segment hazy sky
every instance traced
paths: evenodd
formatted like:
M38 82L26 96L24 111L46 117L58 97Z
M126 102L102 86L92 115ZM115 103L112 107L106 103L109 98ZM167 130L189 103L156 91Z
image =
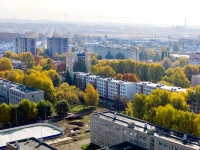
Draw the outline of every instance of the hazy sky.
M199 6L200 2L199 0L0 0L0 17L6 18L6 17L26 19L44 19L57 20L64 21L64 14L67 14L67 21L89 21L106 22L137 23L161 24L170 25L184 25L186 18L187 20L187 25L200 25L200 10Z

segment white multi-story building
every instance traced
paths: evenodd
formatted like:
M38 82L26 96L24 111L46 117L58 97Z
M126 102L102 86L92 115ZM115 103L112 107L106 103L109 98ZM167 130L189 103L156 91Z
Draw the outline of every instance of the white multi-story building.
M13 38L13 49L14 53L20 54L21 53L26 52L30 52L34 55L36 55L36 39L34 38L20 37L16 37L18 38Z
M93 53L89 52L85 53L80 52L76 53L67 52L66 55L66 70L68 70L72 75L73 71L73 67L75 62L78 62L78 59L82 59L85 63L87 71L88 72L90 72L91 62L91 57Z
M105 147L121 143L127 141L136 145L142 148L152 150L199 150L200 148L199 141L199 137L196 137L160 126L141 120L134 118L121 114L110 111L106 111L104 112L99 112L91 114L90 119L90 139L93 144L103 147Z
M105 59L108 52L110 52L111 56L113 56L113 59L117 58L115 56L119 53L120 53L125 56L126 59L130 59L129 58L137 61L138 59L139 58L137 49L125 49L110 47L98 46L94 46L93 48L93 52L99 54L97 55L101 55L103 60L104 59Z
M50 37L48 38L47 39L47 48L50 52L51 54L51 56L52 58L55 53L62 54L68 52L68 38L54 37Z
M200 74L196 75L192 75L191 80L191 85L193 86L200 85Z
M179 92L181 91L186 92L186 89L179 87L171 86L167 86L163 84L159 84L148 82L137 82L136 85L136 92L143 94L149 95L153 90L157 88L166 90L174 92Z
M44 99L44 92L41 90L30 88L23 85L6 80L0 78L0 101L1 99L0 103L6 102L5 103L17 104L23 99L28 99L32 101L37 102Z
M189 64L194 65L200 65L200 51L195 52L189 53Z
M103 78L95 75L91 75L86 73L79 72L75 72L76 78L77 78L81 79L82 83L82 87L81 88L83 89L90 83L94 85L94 86L98 91L100 96L103 97L108 98L112 100L114 100L116 96L119 97L127 97L132 100L135 93L135 89L136 84L133 82L127 82L119 80L116 80L112 78Z

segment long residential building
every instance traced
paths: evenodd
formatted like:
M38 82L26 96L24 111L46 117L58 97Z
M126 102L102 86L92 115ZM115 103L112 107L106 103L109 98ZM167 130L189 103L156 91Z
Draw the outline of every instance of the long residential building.
M139 60L138 52L137 49L126 49L111 47L98 46L94 46L93 48L93 52L96 53L102 57L102 59L106 59L106 56L109 51L110 53L114 60L115 58L116 60L116 56L119 52L120 53L125 56L126 59L130 59L129 58L137 61L138 60Z
M61 54L60 55L65 53L68 52L68 38L54 37L48 37L47 40L47 48L50 52L52 58L55 53Z
M199 137L192 136L187 134L170 129L150 123L145 121L130 117L125 115L110 111L106 111L104 112L99 112L91 114L90 119L90 137L91 143L102 147L106 147L117 144L127 141L145 149L152 150L199 150L200 148Z
M200 51L195 51L197 52L193 52L189 53L189 64L194 65L200 65Z
M10 103L13 104L17 104L23 99L28 99L32 101L37 102L44 99L44 92L41 90L30 88L26 86L13 82L0 78L0 103L2 103L4 102L8 104Z
M173 92L179 92L181 91L186 92L186 89L179 87L171 86L167 86L163 84L158 84L150 82L137 82L136 85L136 92L143 94L149 95L151 92L157 88Z
M18 37L14 38L13 39L13 49L14 53L20 54L21 53L26 52L30 52L34 55L36 55L36 38L19 37Z
M84 89L89 83L93 84L96 89L98 89L99 95L102 97L107 98L113 100L114 100L116 96L119 97L127 97L132 100L135 93L135 88L136 84L133 82L129 82L118 80L116 80L112 78L105 78L98 76L85 73L79 72L75 72L76 78L81 80L82 84L81 89Z

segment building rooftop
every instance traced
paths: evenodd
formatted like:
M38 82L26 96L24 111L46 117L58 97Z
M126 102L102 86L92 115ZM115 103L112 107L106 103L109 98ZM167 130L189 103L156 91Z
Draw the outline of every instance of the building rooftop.
M33 92L31 93L37 92L42 90L30 88L21 84L13 82L0 78L0 84L3 83L1 84L5 84L3 85L15 91L19 91L25 93L30 93Z
M143 85L150 86L155 88L158 87L156 88L164 89L169 91L180 92L181 91L186 92L187 89L179 87L173 86L167 86L163 84L154 83L148 82L137 82L138 85Z
M16 141L14 141L7 143L7 147L6 150L9 147L16 148L14 149L27 150L57 150L57 149L45 143L41 140L33 137L29 138Z
M185 133L174 130L157 125L135 118L130 117L122 114L116 113L112 111L104 111L106 112L93 113L92 116L95 116L104 120L107 120L128 128L134 128L134 130L135 130L146 133L146 134L150 134L169 141L183 145L186 147L192 147L196 149L200 149L200 142L199 144L200 139L199 137L191 136L193 135L188 135ZM186 139L182 138L185 137L186 137Z

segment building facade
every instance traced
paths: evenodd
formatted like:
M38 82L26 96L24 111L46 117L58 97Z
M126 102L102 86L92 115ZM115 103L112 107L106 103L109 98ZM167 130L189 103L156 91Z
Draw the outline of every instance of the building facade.
M57 53L61 55L62 54L68 52L68 38L54 37L51 37L47 38L47 48L50 52L52 58L54 54Z
M2 103L4 102L8 104L10 103L13 104L17 104L23 99L28 99L32 101L37 102L44 99L44 92L40 90L36 89L33 89L17 83L6 80L0 78L0 96L2 97L0 102Z
M19 37L18 37L14 38L13 39L13 49L14 53L20 54L21 53L26 52L30 52L34 55L36 55L36 38Z
M186 92L186 89L179 87L171 86L167 86L163 84L159 84L148 82L137 82L136 85L136 92L143 94L149 95L151 92L157 88L173 92L179 92L181 91Z
M193 86L200 85L200 74L196 75L192 75L191 80L191 85Z
M139 60L138 52L137 49L125 49L110 47L99 46L95 46L92 48L94 53L98 53L97 54L102 56L102 59L106 59L106 56L109 51L112 57L113 55L113 59L115 59L117 54L120 53L125 56L125 59L132 59L137 61L138 60Z
M195 52L189 53L189 64L194 65L200 65L200 52L199 51Z
M75 62L78 62L78 59L82 59L85 63L87 71L88 72L90 72L91 62L91 57L93 53L87 52L88 53L84 53L80 52L76 53L67 52L66 55L66 70L68 70L72 75L73 71L73 67Z
M104 112L100 112L91 114L90 119L90 137L91 143L95 144L99 146L104 147L113 145L121 143L127 141L145 149L154 150L200 150L199 142L199 138L166 128L141 120L124 115L115 112L109 111Z
M126 97L130 100L131 98L132 100L135 93L135 88L136 84L133 82L127 82L119 80L116 80L112 78L103 78L99 76L89 74L80 72L75 72L76 78L81 80L79 81L83 82L80 84L82 85L81 87L82 91L89 83L93 84L93 85L98 91L100 96L106 98L113 100L117 97L121 98Z

